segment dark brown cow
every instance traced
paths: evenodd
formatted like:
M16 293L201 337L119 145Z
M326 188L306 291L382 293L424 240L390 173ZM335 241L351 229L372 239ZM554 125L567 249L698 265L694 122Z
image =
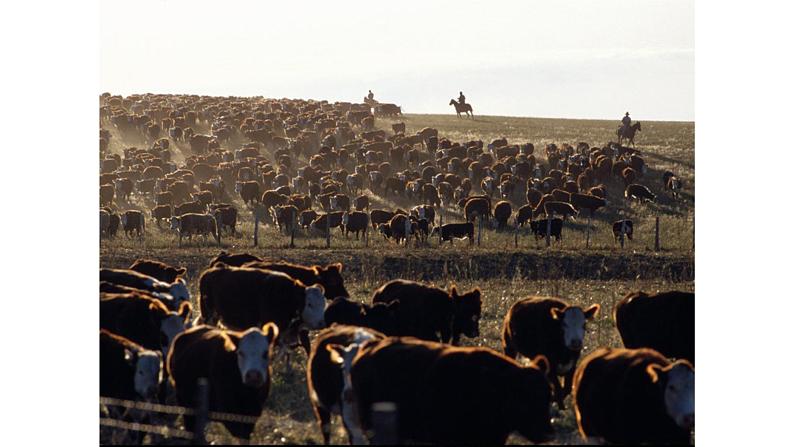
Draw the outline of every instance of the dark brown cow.
M329 264L324 267L316 265L308 266L283 262L270 262L259 260L261 261L254 261L243 264L243 267L256 268L284 273L308 286L319 285L323 287L326 298L330 300L340 296L347 297L350 296L344 285L344 280L341 274L343 267L342 263Z
M637 350L600 348L585 358L576 372L574 379L574 400L576 417L580 433L584 439L599 438L613 444L667 444L682 445L689 444L695 416L694 394L694 368L686 359L672 363L659 353L650 349Z
M170 221L171 225L170 228L178 232L179 238L179 246L181 246L183 237L186 236L191 240L194 235L202 235L206 238L209 233L215 238L219 246L221 242L217 224L215 217L210 214L187 213L180 216L173 216Z
M197 200L197 201L186 202L181 204L174 207L173 214L175 216L181 216L185 214L191 213L196 214L203 214L206 210L206 206L201 202Z
M364 443L363 433L357 432L358 424L352 385L349 381L345 381L342 370L337 363L331 361L331 351L326 348L330 345L344 346L348 351L350 356L354 356L361 344L371 340L380 340L384 338L384 334L371 329L342 325L336 325L321 332L316 339L308 359L307 376L308 391L311 404L318 422L326 445L330 443L331 433L331 416L336 414L341 416L352 445L360 445Z
M573 193L570 198L570 202L577 211L581 212L586 209L591 216L600 207L606 206L606 201L605 199L594 195L588 194Z
M528 204L523 206L518 209L516 220L517 224L522 227L527 223L531 221L533 213L533 209L532 205Z
M503 445L514 430L535 443L549 440L553 432L550 421L550 386L545 376L547 365L546 360L539 356L531 365L522 366L510 359L487 348L460 348L408 338L387 338L382 340L365 342L356 353L342 345L330 344L327 349L333 350L331 360L341 365L344 381L350 380L355 395L356 409L361 425L355 432L372 435L372 404L379 402L394 402L399 412L397 431L398 441L402 443L419 443L473 445Z
M479 287L459 295L456 286L452 285L448 292L438 288L407 280L393 280L383 285L373 293L372 303L388 303L399 300L401 304L400 316L402 320L399 325L405 331L400 335L410 335L426 340L458 344L461 334L471 338L479 337L479 321L481 314L481 293Z
M305 229L309 227L314 220L318 217L318 213L313 210L305 210L300 213L299 220L299 225Z
M157 394L162 378L162 355L159 351L149 350L134 342L106 330L100 329L100 379L100 396L105 397L128 400L152 400Z
M490 219L491 211L491 205L488 199L481 197L476 197L467 199L464 206L464 213L467 222L472 222L478 217L487 221Z
M574 218L578 215L578 211L569 203L565 202L553 201L547 201L544 205L544 211L547 216L553 214L557 216L563 216L563 220L567 219L568 215Z
M393 212L379 209L375 209L370 212L370 221L374 230L378 225L387 223L391 220L395 213Z
M536 240L540 238L546 237L548 226L548 219L540 219L542 220L530 221L530 228L535 237ZM559 218L554 218L551 222L551 226L550 237L554 237L556 241L561 241L561 233L563 224L563 220Z
M626 348L651 348L670 358L685 359L695 365L695 293L674 291L651 294L640 292L633 292L626 295L615 307L614 318L619 332Z
M246 181L244 182L236 182L235 187L235 192L239 193L244 203L253 205L255 201L258 202L260 198L260 194L259 183L255 181Z
M613 235L616 243L619 239L621 234L625 234L629 240L633 240L633 221L628 219L620 220L613 223L612 226Z
M120 217L120 221L125 233L130 238L134 231L141 238L145 233L145 219L143 213L137 210L127 210Z
M172 216L172 211L170 205L156 205L151 211L152 218L155 220L158 227L160 226L162 220L169 220Z
M218 263L223 263L229 266L237 267L241 267L246 263L258 261L263 261L263 259L257 256L247 253L238 253L232 254L222 251L210 262L209 267L215 267Z
M175 390L178 404L190 408L196 407L198 378L208 379L209 410L256 417L260 416L269 393L272 371L271 365L272 347L278 338L279 330L272 322L262 326L252 327L242 332L229 331L207 326L198 326L179 335L173 343L173 348L167 359L167 367L171 382ZM252 423L221 421L233 436L248 440L254 427ZM192 432L195 428L195 416L184 415L185 428Z
M509 219L512 214L512 208L509 202L505 201L500 201L495 205L494 212L494 218L497 224L497 229L503 229L507 228Z
M100 199L100 206L109 206L113 204L113 200L115 193L115 187L111 184L100 185L100 193L99 191Z
M370 205L369 197L365 195L363 195L355 198L353 202L353 206L357 211L361 211L368 210Z
M369 220L369 216L366 212L354 211L352 212L346 212L343 214L342 221L343 228L346 238L350 232L354 232L357 240L359 239L359 234L367 231Z
M513 304L505 317L502 334L502 347L508 357L515 358L520 354L525 357L532 358L538 355L543 355L549 360L551 381L554 387L556 401L560 410L565 408L564 399L571 391L572 380L577 362L584 346L585 326L587 320L592 320L600 309L600 305L594 304L586 309L576 306L572 306L559 299L543 297L528 297ZM559 376L564 376L564 384L560 382Z
M298 216L299 213L298 208L293 205L288 205L282 206L280 205L275 207L271 208L271 213L273 214L273 218L280 232L282 231L287 235L291 233L294 226L297 226Z
M431 233L430 237L438 236L439 232L441 233L441 241L449 241L453 246L454 244L453 240L456 238L459 239L468 238L470 245L473 244L474 238L474 224L470 222L465 223L454 223L441 225L440 227L434 227Z
M225 226L229 231L233 236L236 232L236 228L238 213L237 209L233 206L228 204L217 204L209 206L215 218L219 233Z
M372 305L355 301L349 298L339 296L329 303L324 312L324 318L327 325L341 324L371 328L387 335L397 335L401 333L399 322L400 301L395 301L388 303L379 303Z
M187 271L184 267L177 268L172 266L155 260L145 259L137 259L130 265L129 269L167 283L175 283L180 278L184 276Z
M131 270L103 268L100 271L100 281L104 281L145 291L159 297L162 296L157 294L166 294L173 299L166 304L173 310L177 309L183 301L190 301L190 295L186 284L183 278L178 278L172 282L164 282L146 274Z

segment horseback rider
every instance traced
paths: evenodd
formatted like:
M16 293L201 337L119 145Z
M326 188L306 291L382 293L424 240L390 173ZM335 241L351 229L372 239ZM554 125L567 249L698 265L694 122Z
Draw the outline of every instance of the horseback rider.
M458 101L460 105L466 104L465 103L465 99L466 99L462 92L463 91L460 91Z
M367 97L371 102L374 98L374 95L372 91L370 90L369 89Z
M626 131L630 128L631 124L631 119L629 115L629 112L626 112L625 116L622 118L621 123L622 123L621 132L624 135L626 135Z

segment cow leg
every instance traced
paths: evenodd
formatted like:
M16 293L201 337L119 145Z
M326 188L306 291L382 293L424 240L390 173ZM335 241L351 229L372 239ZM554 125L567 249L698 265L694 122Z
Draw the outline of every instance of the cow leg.
M311 349L310 341L309 336L309 331L305 329L301 329L298 335L301 347L305 350L307 357L309 356Z
M555 370L554 375L552 380L552 384L554 389L554 396L556 401L558 405L558 410L561 411L565 410L564 397L563 388L560 379Z
M331 415L330 411L319 405L315 404L314 408L317 419L320 425L321 430L324 444L328 445L330 444L331 430Z
M561 401L564 401L565 397L571 394L572 390L573 377L576 369L572 367L564 376L564 382L562 390L562 394Z

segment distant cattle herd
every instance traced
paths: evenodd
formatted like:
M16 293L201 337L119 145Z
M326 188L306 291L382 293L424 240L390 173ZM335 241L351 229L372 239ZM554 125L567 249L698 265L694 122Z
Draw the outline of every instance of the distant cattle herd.
M578 307L558 298L532 296L515 302L503 320L502 354L490 349L458 346L462 337L478 340L483 297L480 288L462 292L453 285L447 290L407 280L392 280L374 291L368 303L349 297L343 279L343 265L309 266L267 261L251 254L222 252L198 275L198 312L194 312L184 278L184 269L140 258L127 269L100 269L100 394L104 397L195 407L199 377L209 380L209 410L259 417L269 396L274 357L286 357L298 346L307 352L307 393L326 443L330 441L332 415L340 415L351 442L360 443L373 440L372 406L379 402L392 402L398 410L397 436L404 442L482 444L503 443L513 431L535 442L553 440L552 403L563 412L569 394L581 436L616 442L657 442L688 443L694 423L694 294L685 292L629 293L615 308L614 320L626 349L598 348L580 361L587 323L596 317L601 306ZM232 435L249 440L254 426L251 422L222 421ZM112 405L107 408L111 416L128 417ZM186 417L183 422L188 431L194 430L194 418Z
M393 106L381 104L375 109L366 104L319 101L147 94L122 97L104 93L100 98L100 235L114 238L120 227L128 237L144 237L148 217L159 227L165 220L180 242L199 234L220 244L222 234L236 235L239 222L245 216L232 201L236 197L246 206L261 207L265 212L256 215L287 233L298 227L320 236L337 227L346 236L353 232L358 239L369 226L389 240L426 242L430 233L440 234L442 242L474 234L459 226L436 230L442 223L453 224L451 213L461 213L467 222L485 221L486 228L529 227L536 237L545 237L552 217L550 236L562 238L562 222L583 212L588 217L612 201L655 202L657 195L644 183L649 168L639 151L610 142L596 148L587 143L544 144L541 157L532 143L509 143L506 138L453 142L429 127L408 135L404 122L392 125L391 132L374 128L375 117L397 115ZM684 182L672 172L664 171L660 182L674 198L680 194ZM111 127L124 139L145 142L145 147L125 147L111 152ZM374 199L397 200L407 208L369 209ZM178 146L185 159L178 162L174 147Z

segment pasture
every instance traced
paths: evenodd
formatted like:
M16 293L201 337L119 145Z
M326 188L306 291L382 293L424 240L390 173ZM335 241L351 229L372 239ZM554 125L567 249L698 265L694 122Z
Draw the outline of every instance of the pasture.
M366 242L333 230L329 249L325 238L301 229L294 233L294 247L290 247L290 236L280 232L271 224L259 224L257 248L253 246L254 222L252 208L244 204L232 186L227 184L228 200L239 210L237 235L224 233L219 247L212 238L197 237L178 248L176 235L164 224L159 228L148 214L154 203L151 199L133 195L130 200L114 204L117 210L140 209L147 218L144 238L126 237L121 229L115 238L100 238L100 266L124 269L137 258L148 258L187 268L186 276L195 310L198 294L197 277L219 251L248 252L271 260L282 260L309 265L342 262L345 285L353 299L367 302L380 284L399 278L423 281L445 288L452 283L465 290L478 286L484 295L479 339L463 338L463 346L486 346L501 352L500 334L504 317L512 302L529 295L559 296L581 306L600 303L601 312L589 326L582 356L601 346L622 346L612 316L613 305L630 291L694 290L694 122L645 122L635 142L649 169L641 181L658 197L654 203L638 204L624 199L622 183L614 178L609 186L608 205L595 213L592 223L589 248L585 248L587 218L583 215L565 222L562 241L546 248L544 239L536 240L526 227L516 229L512 224L516 211L524 200L514 199L510 228L498 231L485 226L479 244L457 239L453 245L431 238L425 243L396 244L369 228ZM474 119L457 118L452 107L447 115L404 115L397 118L376 118L374 127L391 133L392 123L404 122L407 136L429 126L451 141L490 140L505 137L511 144L534 143L539 161L545 160L542 149L548 143L576 145L580 141L599 147L615 140L618 120L609 121L478 116ZM306 384L306 355L298 350L287 365L278 361L274 366L273 382L266 408L256 426L251 443L286 444L319 444L323 440L310 406ZM556 444L581 443L571 405L555 417ZM102 125L112 133L107 152L121 155L128 146L149 147L144 139L122 133L106 122ZM365 189L373 209L409 208L417 203L404 197L384 196ZM621 248L612 235L612 221L631 218L634 222L634 239ZM668 169L683 181L683 189L676 199L663 189L662 173ZM181 164L191 155L189 145L171 140L172 161ZM207 439L219 443L236 443L221 425L212 423ZM462 210L455 206L436 207L446 223L464 221ZM334 419L333 443L346 443L339 419ZM237 150L246 140L235 134L221 149ZM654 251L655 218L660 222L660 251ZM513 434L509 443L527 443L525 439ZM209 133L209 129L198 124L196 132Z

